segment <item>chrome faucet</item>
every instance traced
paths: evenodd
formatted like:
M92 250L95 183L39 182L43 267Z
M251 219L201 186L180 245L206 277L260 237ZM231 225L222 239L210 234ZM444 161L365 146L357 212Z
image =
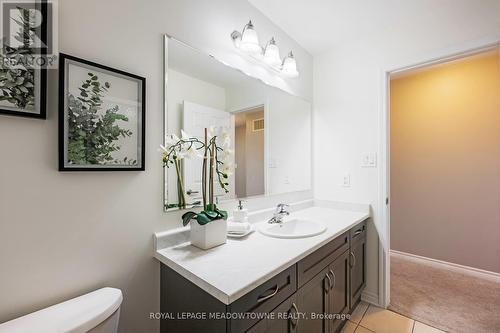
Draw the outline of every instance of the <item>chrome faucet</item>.
M283 221L284 217L290 215L290 212L286 209L290 206L289 205L282 203L278 204L272 218L267 222L270 224L279 224L283 223Z

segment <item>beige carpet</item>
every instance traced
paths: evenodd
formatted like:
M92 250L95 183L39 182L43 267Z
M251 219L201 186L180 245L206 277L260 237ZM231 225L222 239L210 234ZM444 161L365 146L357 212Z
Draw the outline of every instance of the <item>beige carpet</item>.
M500 333L500 282L493 279L482 279L448 270L396 255L391 255L391 304L389 309L393 311L451 333Z

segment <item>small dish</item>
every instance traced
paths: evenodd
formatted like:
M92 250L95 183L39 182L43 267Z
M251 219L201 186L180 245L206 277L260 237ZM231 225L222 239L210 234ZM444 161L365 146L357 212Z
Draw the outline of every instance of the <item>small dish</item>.
M234 238L242 238L250 234L255 231L255 229L253 225L251 225L249 230L247 232L243 233L231 233L229 232L227 233L227 237Z

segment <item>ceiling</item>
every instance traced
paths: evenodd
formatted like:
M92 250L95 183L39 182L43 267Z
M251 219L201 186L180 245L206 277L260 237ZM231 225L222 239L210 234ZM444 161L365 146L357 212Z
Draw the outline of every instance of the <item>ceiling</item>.
M313 55L317 55L340 44L360 40L378 40L397 37L402 38L420 38L422 26L435 27L437 33L445 33L451 29L457 30L463 22L480 22L500 13L500 0L494 0L292 0L248 0L259 10Z

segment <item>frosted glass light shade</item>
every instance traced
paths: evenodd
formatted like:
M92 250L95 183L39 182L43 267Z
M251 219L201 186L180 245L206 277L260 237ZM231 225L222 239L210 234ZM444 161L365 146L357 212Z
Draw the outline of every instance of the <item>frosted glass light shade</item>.
M277 66L281 65L281 59L278 46L277 46L275 41L273 37L267 45L264 54L264 61L271 66Z
M259 42L258 36L251 21L244 27L241 37L240 49L246 52L253 54L257 54L263 52Z
M299 74L297 70L296 60L295 59L292 52L290 52L287 57L283 60L282 69L282 73L287 76L290 77L297 77Z

